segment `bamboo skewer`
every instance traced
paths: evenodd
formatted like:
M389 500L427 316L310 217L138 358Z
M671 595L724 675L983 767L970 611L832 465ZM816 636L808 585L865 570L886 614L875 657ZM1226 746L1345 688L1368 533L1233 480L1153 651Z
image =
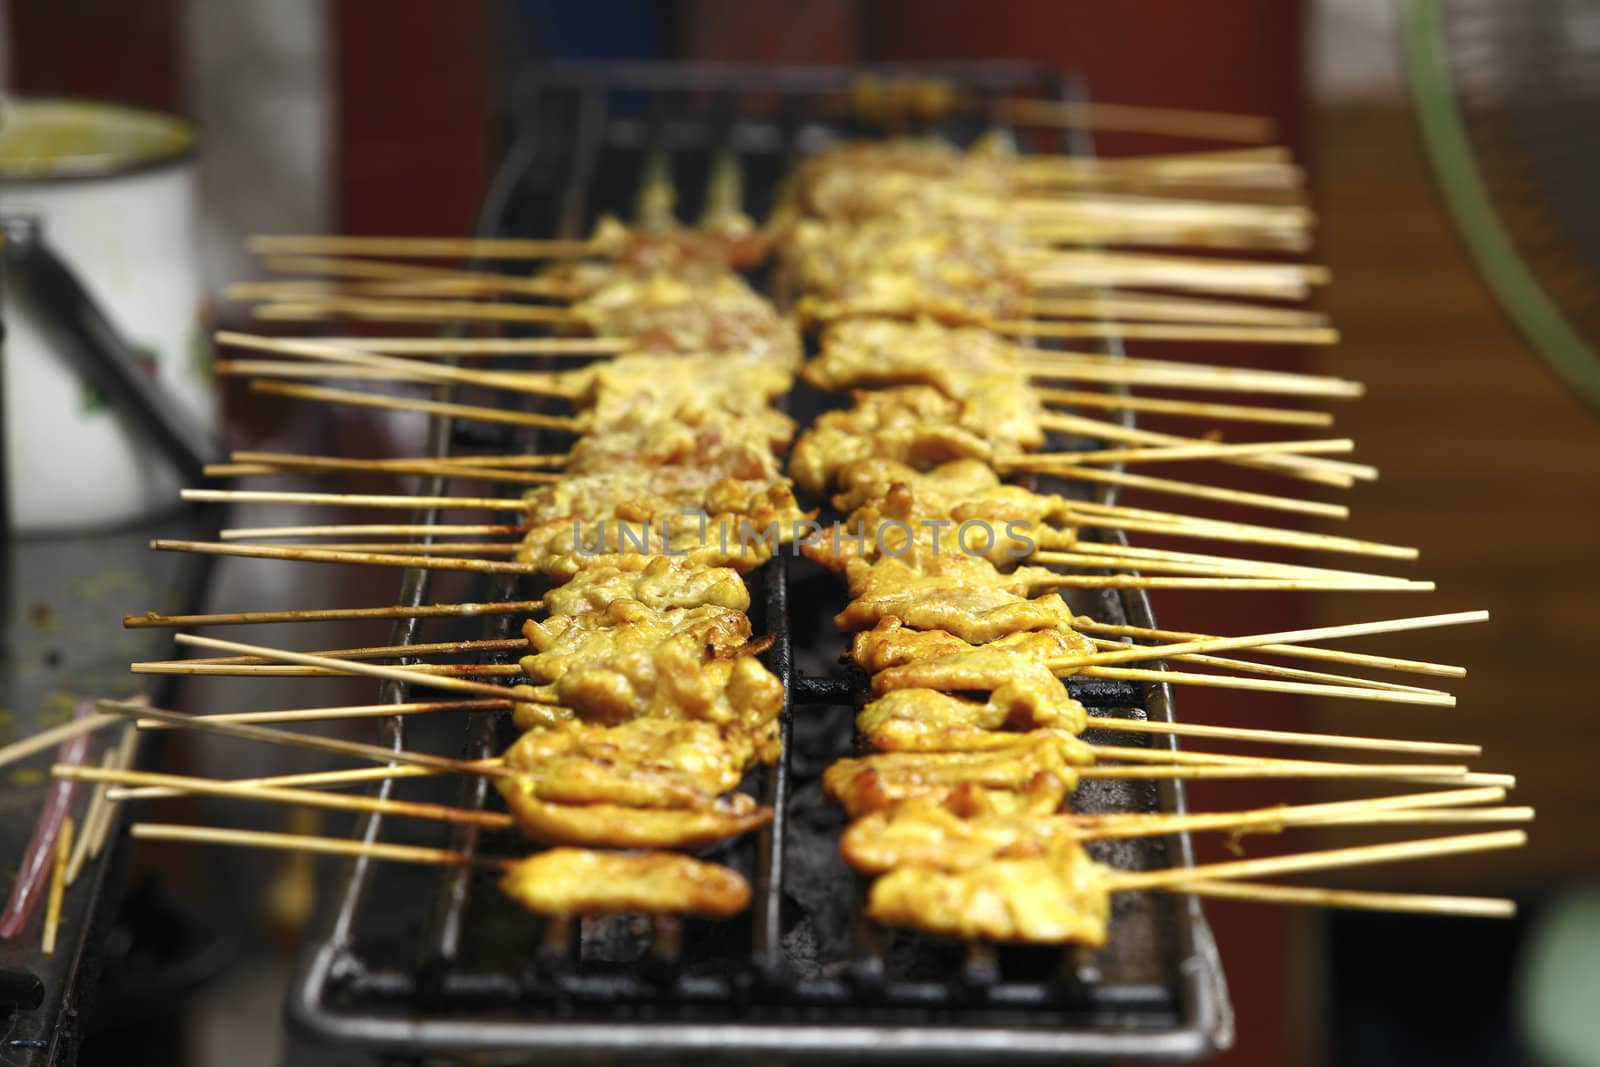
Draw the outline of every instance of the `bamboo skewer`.
M328 525L227 528L220 531L219 539L225 541L289 537L377 536L407 536L424 537L462 535L520 535L526 531L524 526L505 524L336 524Z
M511 498L498 498L372 494L348 494L237 490L184 489L180 493L181 499L193 502L226 503L244 502L253 503L285 503L365 507L386 507L407 509L428 508L455 508L521 512L526 510L527 501Z
M137 661L130 664L131 673L143 675L233 677L314 678L343 677L355 672L339 668L287 664L274 662L261 663L213 662L178 659L153 661ZM419 676L450 679L499 678L517 679L522 677L520 668L513 664L424 663L411 665L407 668Z
M1152 288L1269 299L1307 300L1313 286L1325 284L1330 277L1325 267L1196 256L1078 250L1024 249L1015 253L1016 267L1026 275L1036 295L1046 295L1059 288L1080 289L1088 286L1139 289Z
M253 317L265 321L322 321L333 317L373 322L443 323L482 321L505 323L564 325L582 324L582 318L571 309L540 305L462 300L342 297L327 297L260 304L253 309Z
M66 874L73 846L75 823L69 814L63 819L55 845L52 873L48 891L41 943L41 954L47 956L53 955L57 942L62 908L67 881Z
M1346 399L1362 396L1365 387L1359 382L1287 372L1250 369L1217 365L1132 358L1034 348L1018 345L1011 351L1020 369L1037 381L1065 380L1220 392L1246 392L1289 396Z
M985 327L1006 336L1073 339L1119 338L1156 341L1296 345L1333 345L1339 341L1338 330L1328 327L1288 327L1112 321L1058 321L1034 319L989 320Z
M1239 443L1203 442L1171 446L1137 447L1053 453L1035 453L1005 460L1004 467L1017 470L1049 469L1058 463L1076 466L1088 463L1125 463L1248 458L1283 455L1302 455L1344 453L1354 450L1354 440L1346 439Z
M1379 765L1314 763L1309 761L1266 761L1259 763L1204 762L1150 763L1119 765L1091 765L1074 769L1080 779L1105 780L1202 780L1269 779L1300 780L1305 779L1415 781L1450 781L1467 779L1465 769L1440 765Z
M118 808L108 789L106 804L102 807L101 816L93 830L93 836L89 849L89 858L94 859L99 856L117 822ZM132 765L137 754L140 735L135 725L130 722L124 724L120 740L116 750L116 758L113 765L125 769Z
M98 706L104 710L132 719L149 718L172 726L198 730L246 740L322 752L385 765L402 764L420 767L438 773L457 773L483 777L514 777L518 774L497 761L469 761L316 735L304 734L257 725L216 721L206 716L194 716L144 705L113 701L99 701ZM423 676L427 684L434 684L438 680Z
M310 609L282 611L178 615L163 615L151 612L137 616L124 616L123 627L132 629L143 628L236 625L250 625L268 623L341 621L363 619L427 618L434 617L474 617L486 615L529 613L544 610L542 599L485 603L469 603L357 608ZM3 763L3 750L0 750L0 763Z
M361 470L402 469L415 462L442 462L453 466L488 472L564 466L569 459L569 453L548 453L472 456L453 456L444 460L436 460L426 457L395 457L349 460L344 457L320 457L294 453L234 451L229 458L239 461L288 464L308 460L338 459L361 464Z
M1448 694L1397 692L1392 690L1350 685L1324 685L1259 678L1141 668L1090 666L1072 672L1079 676L1145 682L1155 684L1184 684L1204 687L1287 693L1379 702L1451 707L1456 705L1455 696Z
M1218 726L1208 724L1128 719L1102 715L1089 715L1089 728L1107 731L1203 738L1258 743L1315 747L1360 749L1374 751L1472 757L1482 755L1480 745L1377 738L1346 735Z
M496 639L448 641L405 645L399 644L316 650L310 654L339 659L365 659L418 656L432 654L471 654L529 650L530 644L524 637ZM274 661L259 656L200 657L175 662L195 664L206 663L219 664L266 664Z
M448 477L531 485L547 484L561 480L561 475L542 471L525 471L496 466L459 464L454 462L420 459L409 461L381 461L376 465L370 460L277 453L240 452L233 454L238 463L206 466L205 473L209 476L243 476L258 475L277 476L290 473L367 473L405 475L442 475Z
M212 369L217 376L326 382L375 382L429 384L433 379L408 371L385 371L342 363L315 363L284 360L279 361L250 359L240 360L220 359L213 362Z
M1241 673L1299 681L1356 686L1360 688L1381 689L1397 692L1424 693L1441 696L1443 691L1422 687L1350 676L1196 653L1173 657L1174 662L1210 666ZM1094 638L1095 647L1103 650L1127 647L1123 642Z
M1226 460L1232 464L1271 470L1308 481L1348 488L1357 480L1374 480L1377 476L1376 469L1368 465L1357 464L1310 455L1269 455L1246 455ZM1139 446L1168 447L1215 444L1206 440L1125 427L1118 423L1058 412L1047 412L1037 417L1041 427Z
M358 542L336 543L312 542L302 543L276 544L268 547L297 550L319 550L393 554L434 555L474 558L478 556L513 556L521 549L520 543L503 541L489 542L448 542L444 541Z
M1361 818L1397 810L1410 813L1475 804L1493 803L1505 799L1503 788L1482 787L1300 805L1278 805L1241 811L1177 814L1155 813L1115 813L1067 816L1076 832L1088 840L1161 835L1185 832L1221 830L1227 831L1314 825L1347 817Z
M223 290L224 299L237 302L310 302L338 298L471 298L524 296L560 302L572 299L572 291L564 287L557 290L509 288L498 284L442 277L433 279L393 280L365 280L350 278L230 282Z
M1129 321L1152 321L1288 327L1325 327L1329 319L1321 312L1194 297L1156 296L1118 291L1088 291L1081 295L1024 299L1018 303L1017 312L1032 317L1055 318L1119 319Z
M1255 115L1140 106L1038 99L1015 99L1002 101L995 105L997 117L1011 124L1137 132L1207 140L1258 143L1270 140L1274 134L1274 124L1270 118ZM1115 164L1122 161L1112 159L1104 162Z
M265 777L227 780L229 784L241 787L265 786L295 788L306 786L342 786L394 779L437 776L446 772L413 765L391 765L340 770L298 773ZM157 799L184 795L187 791L179 786L166 787L113 787L106 792L109 799L115 801ZM209 719L219 719L221 716L205 716Z
M1376 813L1366 816L1344 816L1324 818L1313 825L1320 828L1334 828L1354 826L1375 827L1433 825L1466 825L1533 822L1537 816L1534 807L1525 805L1453 810L1395 811Z
M227 845L361 857L389 861L504 870L512 860L422 846L401 845L308 835L154 823L135 823L130 828L130 837L141 840L158 840Z
M1069 551L1040 550L1033 553L1032 560L1039 563L1067 563L1087 566L1112 564L1123 565L1169 563L1208 568L1224 573L1355 580L1386 579L1404 585L1408 579L1372 573L1256 560L1251 558L1176 551L1085 540L1076 542Z
M1466 669L1453 665L1292 644L1269 644L1255 647L1256 652L1276 655L1447 677L1466 677ZM1204 640L1215 636L1191 632L1101 623L1081 616L1074 619L1073 628L1086 633L1147 638L1161 641Z
M78 834L67 863L64 877L66 886L70 887L76 880L89 858L90 848L97 834L101 820L106 817L108 785L101 783L94 788L83 816L82 831ZM118 756L118 750L113 746L103 753L99 766L104 770L114 769Z
M149 545L155 551L174 551L205 555L283 560L287 561L464 571L522 575L540 573L539 564L414 553L385 553L223 542L199 542L157 539Z
M1073 525L1204 539L1319 550L1413 561L1419 556L1416 548L1253 524L1201 518L1175 513L1129 507L1125 505L1107 506L1081 501L1071 501L1069 521Z
M251 463L292 470L302 469L364 472L431 473L439 472L483 479L504 479L536 478L545 481L559 480L561 476L547 471L526 470L526 468L553 464L463 462L455 460L434 460L421 457L412 458L363 459L274 452L237 451L230 458L241 463ZM543 460L551 457L537 456L528 458Z
M1062 574L1051 577L1035 579L1028 584L1035 589L1066 588L1110 589L1171 589L1253 591L1297 591L1390 592L1401 591L1426 592L1435 590L1434 582L1420 581L1397 584L1391 580L1373 581L1334 581L1325 579L1240 577L1222 575L1206 576L1174 576L1131 574L1092 575L1086 574Z
M1518 829L1487 833L1327 850L1281 856L1206 864L1188 868L1171 868L1162 870L1117 872L1110 880L1113 891L1140 890L1183 885L1188 882L1278 875L1413 859L1421 859L1479 851L1518 847L1526 844L1526 834Z
M1199 402L1158 398L1127 396L1089 391L1043 387L1033 389L1034 394L1041 402L1077 406L1219 420L1315 427L1326 427L1334 424L1333 416L1328 413L1279 408Z
M1469 772L1468 766L1455 764L1373 764L1336 760L1238 754L1155 747L1123 746L1092 742L1089 746L1095 757L1095 766L1110 762L1144 765L1179 765L1259 768L1264 767L1283 768L1295 773L1330 768L1337 777L1374 775L1380 778L1394 777L1407 780L1419 778L1430 782L1465 777Z
M270 256L262 261L263 268L278 273L299 273L341 278L424 282L456 282L503 293L564 298L574 295L571 286L551 278L464 270L364 259L301 255L297 256Z
M1349 518L1349 508L1345 506L1177 480L1123 472L1080 467L1065 463L1051 468L1046 472L1049 476L1062 479L1125 486L1129 488L1301 514L1340 519Z
M1168 670L1091 666L1074 671L1078 676L1156 683L1181 684L1252 691L1265 691L1434 706L1453 707L1456 702L1452 695L1434 690L1365 685L1363 679L1350 679L1339 684L1324 684L1224 674L1198 673ZM335 677L354 672L331 666L207 662L193 660L143 661L130 665L134 673L161 675L287 677L312 678ZM409 670L420 676L447 679L495 678L520 679L523 673L517 664L467 664L431 663L410 666ZM532 697L520 698L532 702L538 699L537 690Z
M58 777L101 783L148 787L177 788L186 793L309 806L331 810L350 811L424 819L495 830L511 829L515 824L507 813L425 803L309 790L256 785L250 786L199 777L65 765L56 765L52 772Z
M542 372L516 371L485 371L382 355L355 349L309 342L271 338L220 330L214 337L218 345L293 356L304 359L346 364L424 380L478 385L535 395L570 399L578 391L561 376Z
M427 358L454 356L497 357L541 356L546 357L606 357L618 355L631 349L634 343L631 338L609 337L469 338L404 338L341 336L315 336L303 338L308 343L338 346L383 354Z
M452 238L362 237L316 235L258 235L248 239L247 248L251 253L263 256L291 255L384 257L390 258L509 259L521 260L570 257L602 254L603 250L591 242L580 240Z
M1219 899L1357 910L1372 910L1402 913L1446 915L1485 918L1510 918L1516 915L1516 903L1510 899L1463 896L1361 891L1220 881L1194 881L1164 888L1169 891Z
M582 420L573 416L557 416L450 402L426 400L316 386L310 386L263 380L252 380L251 392L333 403L453 417L477 421L569 431L578 430L583 424Z
M450 711L461 712L502 710L509 709L514 702L508 698L459 700L417 701L397 703L272 710L212 714L203 717L209 722L261 724L385 717ZM137 728L147 730L169 729L171 725L161 720L145 718L136 720Z
M44 730L0 747L0 767L15 763L56 746L78 735L95 731L119 721L118 716L106 715L87 715Z
M302 666L318 667L387 680L464 693L500 700L510 698L526 703L548 703L529 687L518 687L508 690L504 687L468 681L464 679L434 675L415 670L332 658L181 633L173 637L178 644L261 657L280 663Z
M1362 623L1327 626L1244 636L1198 639L1157 646L1129 646L1115 651L1099 652L1046 660L1053 668L1121 663L1188 653L1224 651L1251 648L1266 644L1296 643L1469 624L1488 621L1488 611L1478 610L1410 617Z

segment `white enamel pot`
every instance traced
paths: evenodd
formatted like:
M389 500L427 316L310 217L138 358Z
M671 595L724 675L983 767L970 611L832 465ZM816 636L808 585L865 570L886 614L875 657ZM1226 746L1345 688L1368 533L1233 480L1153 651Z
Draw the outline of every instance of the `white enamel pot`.
M182 481L209 450L215 410L197 259L196 183L192 128L178 118L95 103L59 100L0 102L0 220L6 240L0 256L0 320L4 321L3 367L5 480L11 523L23 533L119 524L173 507Z

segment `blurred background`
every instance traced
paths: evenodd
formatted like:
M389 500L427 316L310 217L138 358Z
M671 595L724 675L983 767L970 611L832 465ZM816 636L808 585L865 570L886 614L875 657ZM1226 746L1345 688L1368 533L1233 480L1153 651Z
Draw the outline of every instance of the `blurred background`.
M1600 937L1592 888L1600 871L1600 780L1590 762L1600 745L1600 719L1582 665L1600 637L1596 535L1600 528L1600 418L1583 393L1595 371L1505 268L1506 250L1472 213L1491 203L1570 328L1581 335L1600 303L1583 259L1600 216L1584 198L1593 145L1600 4L1437 4L1450 17L1445 72L1458 80L1471 143L1464 158L1421 123L1407 41L1419 12L1396 0L1125 0L1115 5L1032 0L675 0L454 0L0 0L0 86L19 95L88 97L183 115L198 123L203 288L210 322L225 327L243 313L219 301L223 285L252 275L243 240L253 232L460 235L471 231L498 156L498 126L516 69L552 59L723 59L787 64L1004 58L1038 61L1074 71L1094 100L1270 115L1307 167L1321 226L1315 255L1335 277L1320 299L1345 339L1327 351L1261 354L1261 362L1364 380L1368 396L1338 410L1338 428L1384 476L1351 494L1355 536L1423 547L1419 572L1440 584L1424 611L1489 608L1490 625L1396 637L1386 651L1470 665L1456 710L1179 694L1179 714L1226 723L1482 741L1486 768L1519 776L1515 800L1540 809L1527 850L1385 869L1380 884L1397 889L1514 895L1524 907L1515 922L1409 919L1208 903L1241 1025L1226 1065L1600 1063ZM293 1044L280 1023L283 987L310 903L275 890L289 875L267 860L192 851L158 855L165 892L205 898L237 949L148 1033L153 1062L242 1065L346 1061ZM234 447L371 454L419 432L420 422L269 404L229 390L223 412ZM1163 625L1212 632L1271 630L1395 614L1395 603L1352 596L1175 594L1154 601ZM286 607L388 602L393 577L228 562L210 588L211 605ZM170 753L172 764L240 774L274 757L186 740ZM1237 786L1192 790L1198 809L1272 802L1281 788ZM1097 147L1108 154L1172 149L1158 138L1103 133ZM87 1046L85 1062L129 1062L125 1030ZM327 687L328 702L371 699L365 683ZM187 686L183 707L207 709L210 689ZM277 707L289 698L266 687L254 706Z

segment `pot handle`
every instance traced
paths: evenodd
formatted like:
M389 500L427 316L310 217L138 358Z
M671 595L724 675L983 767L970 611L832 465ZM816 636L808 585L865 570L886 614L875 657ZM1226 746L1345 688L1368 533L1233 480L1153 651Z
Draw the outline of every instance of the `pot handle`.
M35 219L5 218L1 248L7 269L80 371L106 398L111 407L161 450L168 460L189 480L203 479L205 466L220 457L219 445L158 382L145 373L132 349L66 263L46 243Z

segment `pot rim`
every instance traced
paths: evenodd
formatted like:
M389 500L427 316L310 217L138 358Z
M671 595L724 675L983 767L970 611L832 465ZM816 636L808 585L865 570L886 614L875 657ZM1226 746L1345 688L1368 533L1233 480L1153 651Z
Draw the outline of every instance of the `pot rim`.
M189 121L163 112L102 101L68 97L22 97L0 102L0 132L7 111L23 110L36 112L35 118L44 123L64 124L69 137L75 126L86 137L92 137L95 124L104 130L133 126L142 127L135 136L137 142L99 150L75 148L30 165L22 161L6 161L3 133L0 133L0 188L114 178L186 164L194 157L197 139L195 127Z

